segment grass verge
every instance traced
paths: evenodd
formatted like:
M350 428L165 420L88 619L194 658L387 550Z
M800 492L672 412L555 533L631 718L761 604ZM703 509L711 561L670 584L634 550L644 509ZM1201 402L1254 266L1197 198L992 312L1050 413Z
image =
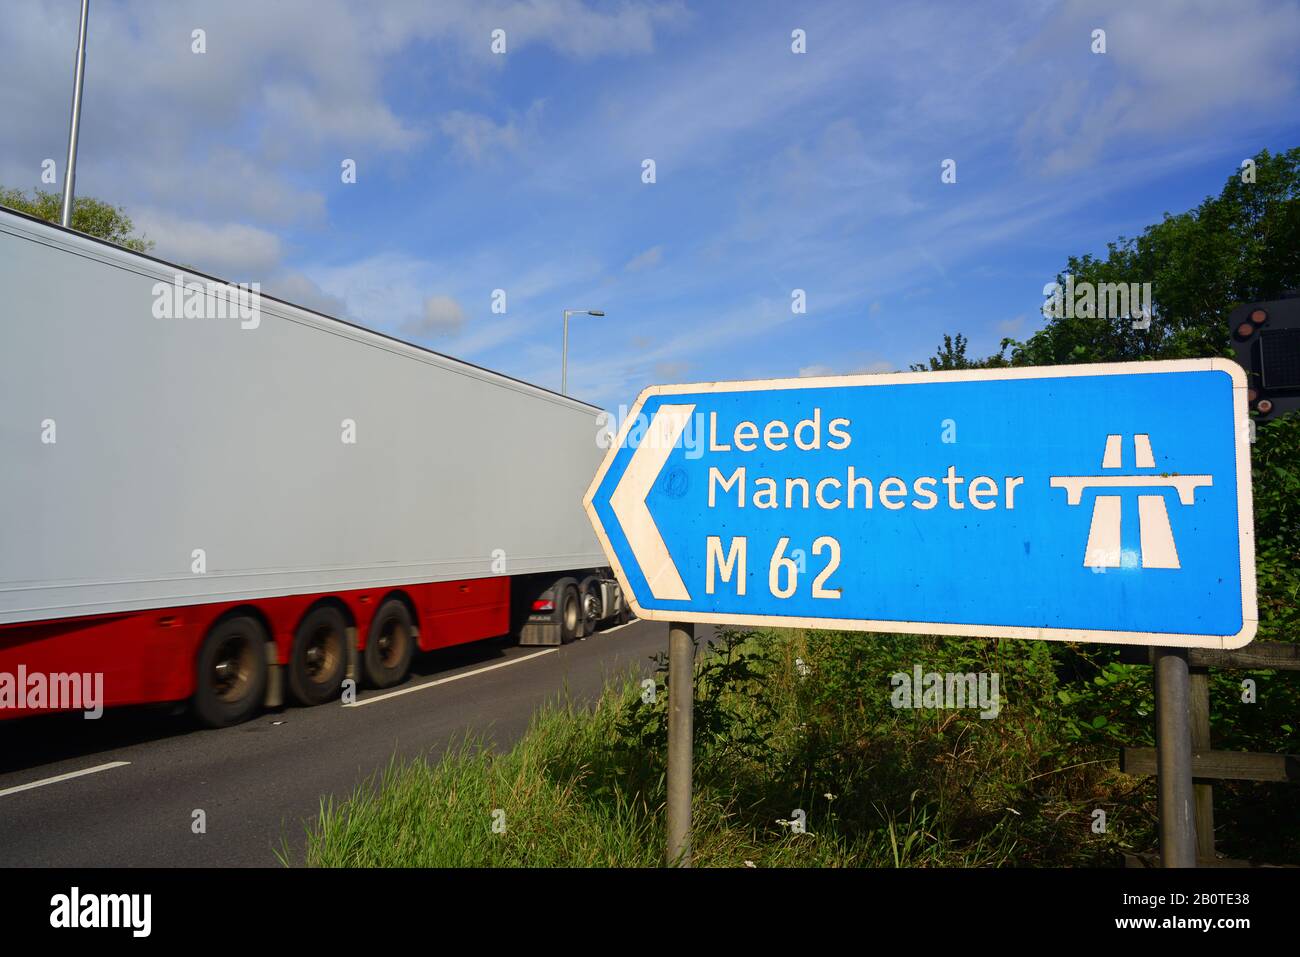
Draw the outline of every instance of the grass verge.
M1124 776L1116 768L1117 743L1149 743L1152 718L1148 669L1116 663L1113 649L1051 644L814 632L719 632L697 660L694 860L697 866L1101 866L1118 864L1123 850L1146 850L1154 845L1155 797L1151 780ZM657 867L663 858L667 680L661 669L652 690L631 676L611 683L590 709L561 698L538 711L522 740L499 754L475 740L463 741L438 762L394 763L339 806L325 804L307 836L306 862L314 866L481 867ZM926 672L998 674L1000 704L996 717L981 717L979 709L899 708L892 674L911 675L916 664ZM1238 804L1266 816L1274 803L1282 820L1288 795L1280 790L1242 796L1223 791L1220 818L1232 819ZM1272 830L1273 847L1284 858L1297 852L1294 832L1279 846Z

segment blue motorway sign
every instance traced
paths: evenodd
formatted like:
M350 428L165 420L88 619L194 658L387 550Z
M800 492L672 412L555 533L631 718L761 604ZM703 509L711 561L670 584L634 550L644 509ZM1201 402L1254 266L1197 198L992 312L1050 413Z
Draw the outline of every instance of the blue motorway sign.
M635 612L647 619L1224 648L1248 644L1257 626L1246 384L1241 368L1226 359L874 375L664 386L646 389L629 412L585 498L588 514Z

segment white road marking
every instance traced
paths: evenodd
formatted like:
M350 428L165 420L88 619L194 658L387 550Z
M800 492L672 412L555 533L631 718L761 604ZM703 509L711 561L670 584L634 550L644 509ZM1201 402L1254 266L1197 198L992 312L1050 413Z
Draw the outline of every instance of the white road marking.
M508 666L515 665L534 658L560 650L559 645L517 658L421 684L358 700L350 704L345 704L344 708L354 708L422 690Z
M487 666L467 672L378 695L371 696L343 705L347 708L353 708L433 687L453 681L516 664L560 650L560 646L555 646L517 658ZM598 635L607 635L637 623L641 619L634 619L630 622L600 631Z
M129 765L132 762L122 761L116 761L93 767L63 774L40 780L0 790L0 797L6 796L48 785L62 782L95 773Z

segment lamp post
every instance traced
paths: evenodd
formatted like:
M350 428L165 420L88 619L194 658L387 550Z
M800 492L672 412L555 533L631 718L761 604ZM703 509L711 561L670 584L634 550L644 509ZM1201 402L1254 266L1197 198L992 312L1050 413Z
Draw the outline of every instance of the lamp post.
M88 0L82 0L79 25L79 33L76 64L74 74L74 85L64 185L61 210L61 226L71 227L75 187L75 172L78 142L86 49L88 9Z
M561 390L562 394L567 395L567 362L568 328L570 314L583 314L595 317L604 317L605 312L598 310L563 309L564 323L562 358L562 385Z

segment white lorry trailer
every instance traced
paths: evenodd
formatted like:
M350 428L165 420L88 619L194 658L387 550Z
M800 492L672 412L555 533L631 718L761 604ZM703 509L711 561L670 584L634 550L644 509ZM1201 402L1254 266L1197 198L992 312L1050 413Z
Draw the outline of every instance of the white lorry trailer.
M381 687L403 680L413 652L513 633L526 643L561 643L628 614L580 503L601 456L601 410L553 392L34 218L0 209L0 675L102 674L106 705L192 698L198 717L212 726L243 721L286 688L303 705L336 698L348 673ZM26 696L21 706L0 707L0 718L68 706Z

